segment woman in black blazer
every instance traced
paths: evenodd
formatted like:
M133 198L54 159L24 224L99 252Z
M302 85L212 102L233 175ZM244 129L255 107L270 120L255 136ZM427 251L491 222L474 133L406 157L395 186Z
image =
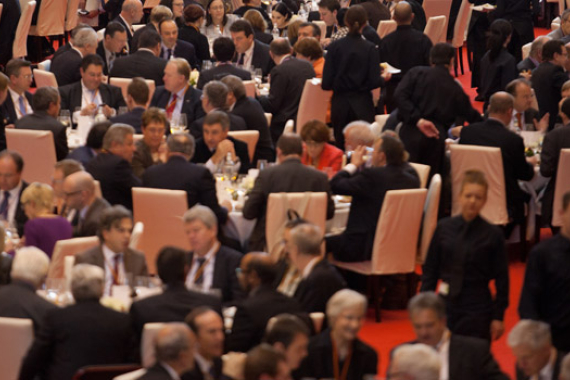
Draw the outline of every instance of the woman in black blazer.
M254 35L255 39L268 45L273 41L273 37L271 34L264 32L267 28L267 24L260 12L254 9L249 9L251 10L246 11L243 17L245 20L249 21L254 31Z
M198 5L192 4L184 7L184 17L186 24L180 28L178 38L192 44L195 48L196 55L201 65L203 61L210 60L210 51L207 37L200 32L200 27L203 23L205 16L205 12L203 8Z

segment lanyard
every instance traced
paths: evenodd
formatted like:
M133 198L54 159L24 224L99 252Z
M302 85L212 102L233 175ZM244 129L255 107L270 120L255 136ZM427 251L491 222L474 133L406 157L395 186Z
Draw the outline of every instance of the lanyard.
M348 371L350 365L352 354L352 347L349 348L348 354L343 364L342 373L339 374L339 361L337 348L334 340L331 333L332 351L333 368L334 380L346 380Z
M99 89L96 89L92 97L91 102L84 94L84 98L86 105L93 103L95 103L98 93ZM92 90L87 90L90 91Z
M199 267L194 276L193 282L195 283L202 275L205 270L206 267L210 261L210 260L216 256L218 249L219 251L219 246L217 246L213 249L215 249L214 253L204 261L204 263ZM193 259L196 260L196 258Z

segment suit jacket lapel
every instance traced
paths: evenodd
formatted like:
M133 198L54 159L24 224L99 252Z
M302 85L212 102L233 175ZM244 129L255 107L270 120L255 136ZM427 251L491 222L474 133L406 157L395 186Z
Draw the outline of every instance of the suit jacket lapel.
M70 111L72 113L74 112L75 108L80 107L81 107L82 103L82 88L81 81L80 81L74 85L71 89L70 94L70 99L68 99Z
M17 119L17 117L13 101L10 92L8 91L7 97L5 101L4 106L6 113L7 118L8 116L7 124L14 124Z
M102 244L101 244L97 246L97 254L95 257L95 265L99 266L105 270L105 261L103 252L102 248Z
M223 284L225 279L225 275L223 272L224 269L222 265L223 265L222 260L219 260L220 257L219 257L221 249L221 243L220 246L217 252L216 251L214 266L214 270L212 282L212 288L223 289Z

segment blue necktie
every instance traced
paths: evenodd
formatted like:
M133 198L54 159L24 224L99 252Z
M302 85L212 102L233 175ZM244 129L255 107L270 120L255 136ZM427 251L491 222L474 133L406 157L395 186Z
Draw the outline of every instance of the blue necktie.
M8 220L8 206L10 194L8 191L4 191L4 198L1 204L0 205L0 214L3 218L4 220Z
M25 105L24 98L25 97L21 96L19 98L19 108L22 116L26 115L27 113Z

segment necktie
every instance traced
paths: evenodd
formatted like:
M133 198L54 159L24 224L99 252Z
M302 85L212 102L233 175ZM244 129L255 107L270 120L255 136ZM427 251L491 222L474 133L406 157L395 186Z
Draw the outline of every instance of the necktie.
M517 120L519 129L522 130L524 130L524 126L522 124L522 114L521 112L517 112L516 115Z
M198 270L200 271L199 275L196 279L195 281L195 285L201 285L203 284L204 276L204 271L205 269L201 267L204 265L206 259L204 258L198 258L196 259L198 266Z
M172 56L172 49L167 49L167 60L169 60Z
M242 53L242 55L241 53L238 61L238 65L244 65L245 53Z
M7 220L8 218L8 204L9 202L10 194L8 191L4 191L4 198L1 204L0 205L0 214L4 220Z
M119 279L119 267L121 256L120 254L116 254L114 257L113 263L114 265L113 272L114 270L113 277L113 285L118 285L120 284Z
M172 100L170 104L167 106L166 110L167 118L170 119L174 110L176 106L177 99L177 95L175 92L172 96Z
M116 57L114 53L113 53L109 56L108 67L108 72L110 72L112 68L114 61Z
M24 98L23 96L20 96L18 101L19 103L19 108L22 116L26 115L27 114L26 109Z

